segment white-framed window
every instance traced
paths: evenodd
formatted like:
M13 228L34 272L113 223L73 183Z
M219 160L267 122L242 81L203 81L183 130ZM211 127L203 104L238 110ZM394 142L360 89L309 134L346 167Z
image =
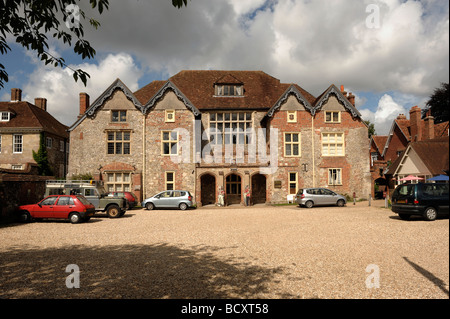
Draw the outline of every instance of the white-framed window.
M344 156L345 154L344 135L344 133L322 133L322 156Z
M130 146L131 136L131 131L107 131L107 155L127 155L131 154Z
M251 130L252 126L252 114L248 112L242 112L224 113L221 112L217 113L210 113L210 122L211 144L231 144L235 145L238 144L243 145L251 143L251 134L246 134L247 130Z
M53 144L53 139L51 137L47 137L46 140L46 147L50 149L52 148Z
M13 134L13 153L16 154L22 154L23 152L23 135L19 134L15 134L14 136Z
M340 168L332 168L328 169L328 185L342 185L342 169Z
M301 134L299 133L286 133L284 134L285 140L284 138L285 148L285 157L300 157L301 155Z
M296 172L290 172L288 173L289 183L289 194L297 194L298 188L298 173Z
M341 112L339 111L325 111L325 123L340 123L341 121Z
M11 169L14 170L23 170L23 165L19 165L21 164L17 165L11 165Z
M178 151L179 135L177 131L162 131L161 134L161 155L166 156L174 155L178 155Z
M226 84L222 85L216 85L216 95L219 96L243 96L243 86L241 85L229 84Z
M290 123L297 123L297 111L293 110L295 111L287 111L287 122Z
M108 192L130 192L131 190L131 173L127 172L109 172L108 174L107 172L107 177L106 188Z
M175 110L165 110L165 122L170 123L176 122L175 121Z
M8 122L10 119L10 112L0 112L0 121L3 122Z
M167 171L166 173L165 171L165 186L166 190L174 190L175 188L175 172L171 171Z

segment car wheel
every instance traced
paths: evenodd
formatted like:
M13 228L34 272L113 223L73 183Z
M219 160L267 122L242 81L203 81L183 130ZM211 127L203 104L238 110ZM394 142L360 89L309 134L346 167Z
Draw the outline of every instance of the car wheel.
M340 207L344 207L345 205L345 201L341 199L337 201L337 206Z
M19 215L18 217L20 222L26 223L31 221L31 217L29 213L26 211L22 211Z
M424 219L428 221L432 221L436 220L437 216L437 212L435 208L431 207L429 207L425 209L425 211L423 215Z
M72 224L76 224L81 222L81 217L79 213L72 213L71 215L70 213L69 219Z
M153 210L155 207L153 203L146 203L145 207L146 207L147 210Z
M121 211L117 205L112 205L108 207L107 211L107 215L111 218L116 218L120 217L120 215Z
M308 208L312 208L313 206L313 202L312 201L308 201L305 203L305 207Z
M180 209L182 210L186 210L188 207L189 206L185 203L181 203L179 206Z

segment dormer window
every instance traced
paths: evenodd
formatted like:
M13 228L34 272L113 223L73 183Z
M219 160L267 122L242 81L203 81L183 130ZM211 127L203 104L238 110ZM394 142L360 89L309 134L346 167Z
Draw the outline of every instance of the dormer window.
M229 84L217 84L216 87L216 96L243 96L243 85Z
M9 122L10 120L10 114L12 113L8 112L1 112L0 115L0 121L3 122Z

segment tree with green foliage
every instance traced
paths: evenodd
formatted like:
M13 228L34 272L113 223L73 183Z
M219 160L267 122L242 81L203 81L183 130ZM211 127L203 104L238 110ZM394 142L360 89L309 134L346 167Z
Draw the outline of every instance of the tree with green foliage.
M426 104L427 108L423 112L422 117L424 118L430 110L431 114L435 119L435 123L440 123L449 121L450 117L450 111L449 113L450 103L450 96L449 83L441 83L440 87L435 89L433 95L432 94Z
M82 21L88 20L90 25L96 29L100 26L99 22L92 18L88 18L85 12L77 5L81 0L0 0L0 54L7 54L11 49L6 40L8 36L13 38L23 47L36 53L38 58L46 64L50 64L56 67L67 68L71 70L75 81L81 80L86 87L89 74L80 69L74 69L69 66L62 57L55 57L48 51L49 47L47 42L49 36L71 47L74 41L73 51L83 59L95 57L96 51L84 37L84 28ZM92 8L102 14L104 10L109 8L109 0L89 0ZM0 63L0 89L4 87L4 83L8 82L8 74L4 65ZM187 4L187 0L172 0L173 6L180 8ZM65 26L60 26L64 22Z
M368 136L370 139L373 135L377 135L375 128L374 123L372 123L368 120L366 121L364 121L368 127Z
M49 163L48 158L47 149L45 143L45 137L43 132L41 132L40 137L40 144L38 152L32 151L34 160L38 165L38 169L39 175L46 176L52 176L53 174L52 170Z

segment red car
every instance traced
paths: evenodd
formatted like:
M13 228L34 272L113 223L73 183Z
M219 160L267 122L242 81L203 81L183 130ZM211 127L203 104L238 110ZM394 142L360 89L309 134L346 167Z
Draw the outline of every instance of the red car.
M95 208L84 196L76 195L53 195L47 197L38 203L37 204L25 205L19 207L20 214L19 215L21 221L26 222L36 219L42 219L46 218L57 219L69 219L71 223L75 224L84 221L88 221L95 213Z
M138 200L135 194L131 192L111 192L107 195L109 196L118 197L125 197L123 198L127 199L127 209L132 209L137 205L138 201Z

